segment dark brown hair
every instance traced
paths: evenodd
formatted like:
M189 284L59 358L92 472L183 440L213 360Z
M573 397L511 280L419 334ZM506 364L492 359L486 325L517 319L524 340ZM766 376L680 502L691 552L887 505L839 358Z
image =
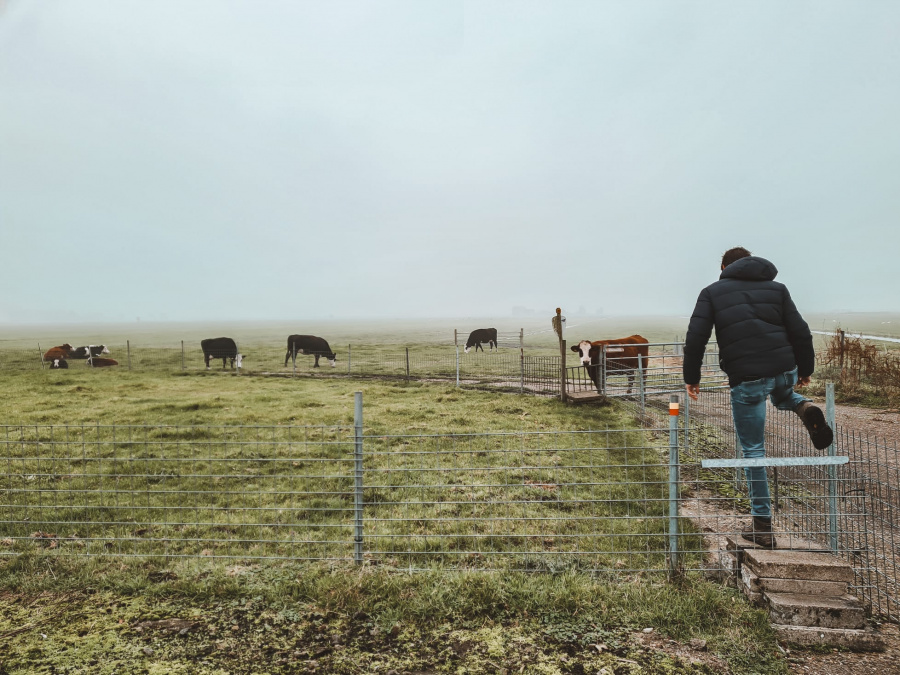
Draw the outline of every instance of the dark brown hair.
M734 247L725 252L722 258L722 266L723 268L742 258L747 257L752 255L750 251L742 247Z

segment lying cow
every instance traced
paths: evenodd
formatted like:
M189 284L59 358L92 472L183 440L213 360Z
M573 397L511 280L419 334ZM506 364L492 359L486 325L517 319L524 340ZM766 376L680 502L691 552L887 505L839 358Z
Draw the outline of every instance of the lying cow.
M64 359L69 358L73 348L67 343L60 346L54 346L44 353L43 357L44 361L51 362L57 359Z
M87 346L80 346L73 349L70 355L70 358L77 359L86 359L104 354L109 354L110 352L106 345L89 345Z
M217 359L221 358L223 362L223 371L226 367L226 360L230 359L232 370L235 366L242 369L242 360L243 356L238 351L237 345L233 339L228 337L220 337L218 338L205 339L201 341L201 347L203 351L206 368L210 369L210 359Z
M68 369L68 365L66 359L58 358L53 360L50 366L50 369Z
M314 367L319 367L319 360L320 356L324 356L329 360L332 367L335 367L336 355L330 348L326 340L320 337L308 335L289 335L287 342L287 351L285 359L284 366L287 366L289 360L293 359L293 364L296 365L296 358L297 354L314 355L315 359Z
M579 353L581 363L587 370L598 391L603 391L605 387L605 381L601 381L600 373L604 370L600 367L602 345L606 346L606 361L605 372L609 373L615 371L620 372L625 371L628 375L628 388L626 393L631 393L635 377L635 372L639 367L643 368L645 380L646 376L647 359L649 354L648 340L640 335L633 335L628 337L608 340L590 341L584 340L571 347L571 351Z
M97 357L93 357L90 361L90 364L94 367L102 367L117 366L118 362L114 359Z
M474 345L476 352L479 348L483 352L482 342L488 342L491 352L495 347L499 350L497 343L497 328L474 329L468 337L464 351L467 353Z

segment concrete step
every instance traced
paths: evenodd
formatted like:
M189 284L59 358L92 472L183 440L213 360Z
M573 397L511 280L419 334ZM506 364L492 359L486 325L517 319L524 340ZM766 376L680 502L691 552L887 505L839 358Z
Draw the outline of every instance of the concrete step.
M866 624L866 608L855 596L830 597L792 593L766 593L765 597L772 623L778 624L822 628L847 629L863 629Z
M799 579L786 579L759 577L749 565L743 565L740 570L740 583L748 598L750 593L792 593L812 595L838 597L848 595L848 582L822 581Z
M829 549L825 545L785 532L775 531L776 541L777 545L775 549L765 549L754 543L744 539L738 534L730 534L725 536L726 542L726 548L731 551L740 551L752 549L761 550L788 550L813 551L817 552L828 553Z
M818 646L840 647L859 652L884 652L886 647L884 637L879 633L870 629L848 629L820 628L779 624L771 624L777 635L778 641L786 644L804 646L802 647Z
M756 575L763 578L790 580L800 580L842 582L851 583L854 579L853 570L848 564L831 554L806 551L796 551L753 549L744 549L741 561L742 565L749 566Z

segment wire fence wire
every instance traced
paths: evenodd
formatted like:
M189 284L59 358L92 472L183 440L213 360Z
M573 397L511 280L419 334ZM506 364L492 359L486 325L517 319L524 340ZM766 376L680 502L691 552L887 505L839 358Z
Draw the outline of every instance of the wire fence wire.
M749 504L742 469L703 469L702 459L739 457L727 389L705 389L697 403L685 403L677 422L667 415L668 402L659 396L619 401L636 412L644 427L579 431L413 435L366 435L361 424L335 427L231 426L0 426L0 555L40 551L70 555L199 556L256 559L376 561L403 568L515 569L537 571L583 570L612 574L692 572L733 575L728 549L740 544L741 529L748 521ZM780 547L832 552L844 558L856 572L850 590L892 621L900 617L898 452L896 446L837 427L835 454L849 456L849 463L838 467L800 466L770 468L775 530ZM769 411L766 434L768 457L816 457L804 428L795 414Z
M629 429L571 432L364 436L361 485L355 486L354 427L2 426L2 554L49 550L67 555L184 556L342 560L376 559L415 570L438 565L477 569L660 571L666 570L666 462L654 430ZM364 534L358 554L355 547L357 517ZM359 512L354 500L360 490Z

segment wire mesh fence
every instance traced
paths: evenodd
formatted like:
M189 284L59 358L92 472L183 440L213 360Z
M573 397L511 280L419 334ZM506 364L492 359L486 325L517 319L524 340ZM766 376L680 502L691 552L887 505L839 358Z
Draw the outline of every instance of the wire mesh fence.
M666 460L654 430L628 429L575 432L364 436L355 427L59 426L35 427L2 427L2 554L41 551L68 555L189 556L323 560L377 559L413 569L436 566L488 569L584 569L618 571L666 570ZM356 440L365 444L365 457L355 455Z
M828 455L847 457L847 464L832 466L811 465L773 466L768 469L775 534L779 548L835 553L852 566L856 578L849 591L866 601L876 613L895 621L900 617L900 529L897 524L900 513L900 492L897 488L900 458L896 445L835 425L835 444L827 451L815 450L798 415L769 408L766 423L765 441L767 458L806 462L825 461ZM679 443L680 455L679 519L682 527L689 522L688 536L679 536L679 551L687 557L681 562L685 569L718 574L735 572L726 568L733 559L721 552L746 544L740 533L749 522L750 502L743 468L702 468L703 459L741 459L742 451L733 426L729 388L710 386L701 390L697 403L684 397ZM657 427L668 406L666 398L650 396L643 404L636 398L620 400L648 427Z
M641 346L647 349L647 355L623 356L620 348L603 346L596 364L587 365L577 364L566 368L567 393L578 395L590 394L612 398L628 396L649 396L682 391L684 386L682 370L683 356L681 343L651 343ZM727 378L719 367L717 347L713 344L705 354L701 366L701 373L705 386L720 386L727 383Z
M702 460L740 456L732 425L728 390L707 389L677 417L668 416L665 397L648 396L640 413L638 400L620 402L639 411L644 427L579 431L414 435L365 435L359 411L354 427L209 426L0 426L0 555L39 551L70 555L183 556L362 561L367 559L409 569L432 567L475 569L582 570L605 573L729 572L726 551L738 545L750 506L741 469L703 467ZM835 453L850 458L843 466L780 466L769 469L778 547L835 553L852 565L856 578L849 589L891 620L899 617L898 455L896 446L837 427ZM805 431L793 413L771 412L766 425L769 458L816 458Z
M129 556L147 555L317 559L352 558L354 480L353 427L133 426L97 426L8 426L0 428L2 435L0 530L7 552L33 548L82 555L111 554Z

